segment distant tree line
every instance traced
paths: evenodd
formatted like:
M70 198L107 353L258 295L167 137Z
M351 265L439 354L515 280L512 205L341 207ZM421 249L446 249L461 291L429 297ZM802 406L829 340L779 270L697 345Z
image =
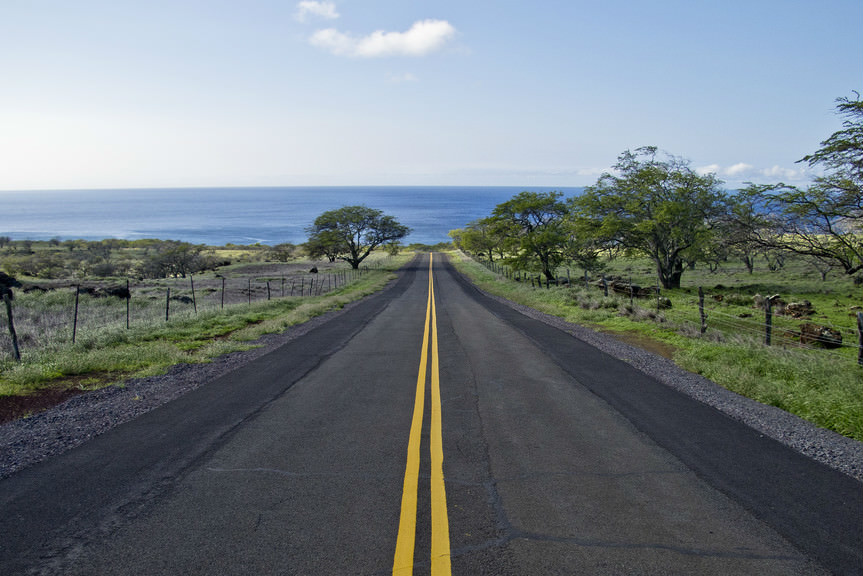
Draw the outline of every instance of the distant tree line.
M566 199L561 192L523 192L496 207L490 215L449 233L456 246L487 261L500 261L522 270L541 274L552 282L562 262L573 262L590 272L601 270L607 257L622 253L645 255L654 263L659 283L665 288L679 288L684 272L700 262L713 268L731 260L739 260L752 273L756 257L765 257L771 267L781 265L786 255L794 254L807 258L824 276L835 267L850 275L863 270L863 100L837 99L837 112L844 118L843 128L827 138L816 152L799 160L822 172L807 189L781 183L768 185L751 184L730 194L715 174L699 174L683 159L660 151L652 146L621 153L612 173L604 173L593 186L587 187L582 195Z

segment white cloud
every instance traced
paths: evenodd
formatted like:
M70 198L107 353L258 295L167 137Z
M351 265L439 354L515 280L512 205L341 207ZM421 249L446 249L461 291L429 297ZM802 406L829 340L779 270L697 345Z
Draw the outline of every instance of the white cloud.
M707 166L697 167L695 170L697 173L703 176L709 174L718 174L722 168L717 164L705 165Z
M405 32L394 32L376 31L368 36L357 38L331 28L317 31L309 40L312 45L325 49L336 55L369 58L392 56L422 56L438 50L455 35L456 29L445 20L423 20L415 23Z
M744 163L739 163L727 168L722 172L723 176L732 177L730 178L739 177L751 173L754 167L751 165Z
M807 173L803 170L785 168L775 165L773 167L761 170L760 173L763 177L774 179L786 180L790 181L807 179Z
M297 11L294 17L301 22L305 22L309 16L313 16L330 20L339 18L339 14L337 11L334 3L326 1L322 2L307 0L297 3Z
M776 165L769 168L756 168L755 166L741 162L731 166L723 167L717 164L708 165L696 168L697 173L704 175L712 173L722 178L726 178L737 182L744 181L773 180L802 181L808 180L811 176L807 171L798 169L786 168Z

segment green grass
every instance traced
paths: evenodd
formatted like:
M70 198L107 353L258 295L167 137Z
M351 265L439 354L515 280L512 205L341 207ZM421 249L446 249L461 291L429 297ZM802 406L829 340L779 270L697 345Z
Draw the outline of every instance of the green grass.
M322 296L290 297L226 306L225 310L205 310L196 315L185 313L172 316L169 322L155 318L137 323L127 330L125 324L103 327L82 332L74 345L67 339L56 338L54 344L27 348L20 364L8 358L0 363L0 395L26 395L45 388L96 388L114 383L125 378L159 374L174 364L207 362L223 354L255 347L254 341L268 333L277 333L379 290L395 276L391 272L413 255L406 254L387 261L386 266L366 273L354 281ZM65 308L67 296L48 293L38 297L46 300L57 299Z
M739 394L795 414L819 426L863 442L863 369L856 364L857 345L851 306L860 303L859 292L850 279L837 275L831 282L822 282L796 268L781 273L733 274L691 273L682 289L661 292L673 302L673 309L657 311L652 300L635 300L635 307L629 307L629 297L604 296L601 290L574 283L573 287L532 288L530 284L510 281L468 258L455 256L454 264L484 290L571 322L608 332L649 349L657 347L683 368L702 375ZM764 295L781 294L787 302L806 299L813 303L817 314L808 321L836 326L843 331L843 348L837 350L803 349L790 335L804 320L774 316L774 346L763 345L763 311L754 308L752 296L757 293ZM619 259L609 274L618 274L644 286L652 285L650 267L645 261ZM708 332L701 336L696 290L700 283L707 292ZM721 294L722 302L712 297Z

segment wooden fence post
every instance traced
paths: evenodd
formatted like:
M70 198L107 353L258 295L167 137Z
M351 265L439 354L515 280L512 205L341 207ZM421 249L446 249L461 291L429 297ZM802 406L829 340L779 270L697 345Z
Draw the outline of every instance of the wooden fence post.
M771 345L772 335L772 299L768 297L765 302L766 302L765 331L765 344L769 346Z
M225 284L226 280L223 276L220 283L222 284L221 291L221 309L224 309L225 289Z
M126 284L126 329L128 330L130 327L130 304L131 296L129 279L127 277Z
M73 346L76 341L77 326L78 318L79 303L80 285L77 285L76 288L74 310L73 326L72 341Z
M251 291L251 278L248 278L248 304L251 305L251 298L252 300Z
M192 294L193 305L194 313L197 314L196 294L194 284L193 275L190 274L190 278Z
M267 300L270 301L271 299L270 281L268 279L266 283L267 289Z
M707 329L707 325L706 321L707 319L706 315L704 311L704 295L703 288L699 286L699 292L698 290L699 298L699 311L701 322L700 333L705 334Z
M858 356L857 361L858 365L863 366L863 312L857 312L857 324L858 346ZM10 327L11 325L11 315L10 317Z
M20 362L21 360L17 336L14 326L13 315L11 303L11 292L4 291L3 296L3 300L5 304L7 314L9 331L11 336L15 360Z
M167 322L169 321L169 317L170 295L170 287L168 287L166 291L166 304L165 321Z

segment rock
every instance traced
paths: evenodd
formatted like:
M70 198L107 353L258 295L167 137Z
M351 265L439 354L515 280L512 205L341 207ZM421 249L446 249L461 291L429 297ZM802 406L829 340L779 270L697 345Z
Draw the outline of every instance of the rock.
M815 310L812 304L807 300L801 300L803 301L789 303L784 309L784 314L797 318L808 316L815 314Z
M800 340L801 344L817 344L827 348L836 348L842 346L842 336L840 332L830 327L809 323L805 323L801 325L801 331Z

